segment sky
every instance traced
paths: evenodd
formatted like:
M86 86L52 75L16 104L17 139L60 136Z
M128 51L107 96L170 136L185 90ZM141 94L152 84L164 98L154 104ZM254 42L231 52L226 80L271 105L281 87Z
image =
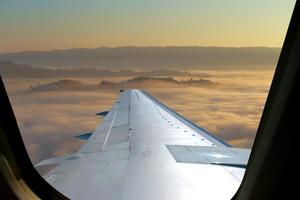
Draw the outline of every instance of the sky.
M246 1L228 0L224 1L212 0L114 0L28 0L24 1L12 0L0 0L0 52L14 52L28 50L44 50L74 48L86 48L128 46L232 46L236 47L249 46L281 47L289 23L295 0L266 0L262 1L256 0Z

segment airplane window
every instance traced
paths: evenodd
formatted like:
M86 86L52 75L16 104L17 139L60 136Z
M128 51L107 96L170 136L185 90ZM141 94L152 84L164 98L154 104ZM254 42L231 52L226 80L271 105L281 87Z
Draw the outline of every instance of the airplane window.
M177 194L182 199L195 199L212 195L221 195L225 198L232 198L241 182L266 99L294 5L295 1L259 1L239 2L230 0L225 2L209 1L179 1L175 0L127 1L69 1L65 0L43 1L30 0L25 2L1 0L0 5L0 73L4 81L23 139L32 162L43 177L66 196L76 199L93 199L93 191L110 199L118 198L148 197L154 199L174 199ZM77 194L84 186L88 186L89 193ZM206 192L198 188L211 187ZM220 193L208 193L219 189Z

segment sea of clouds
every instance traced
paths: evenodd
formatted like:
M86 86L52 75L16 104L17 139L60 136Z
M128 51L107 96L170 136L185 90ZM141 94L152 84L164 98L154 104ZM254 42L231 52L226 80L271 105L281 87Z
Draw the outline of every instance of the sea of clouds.
M15 79L10 78L4 80L18 123L22 136L30 157L34 164L49 157L60 156L76 152L84 142L73 137L81 133L93 131L103 120L94 114L105 110L109 110L113 103L119 95L118 88L97 90L89 90L79 91L70 89L62 91L46 91L28 92L32 86L47 84L58 80L52 79ZM192 86L180 87L156 87L155 81L151 84L137 83L136 87L145 90L160 101L205 129L219 137L235 147L251 148L255 137L256 132L266 99L273 75L273 71L253 71L241 72L239 71L223 72L205 71L208 79L219 84L213 87L196 87ZM96 84L100 82L101 78L97 79L75 78L83 83ZM118 78L105 78L105 80L116 81L120 81ZM180 76L175 78L179 80ZM181 79L187 79L186 76Z

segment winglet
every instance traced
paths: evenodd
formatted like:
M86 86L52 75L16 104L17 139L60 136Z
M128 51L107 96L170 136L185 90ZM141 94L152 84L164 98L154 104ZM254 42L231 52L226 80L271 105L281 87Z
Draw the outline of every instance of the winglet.
M83 140L88 140L89 138L92 134L92 132L88 133L86 133L74 136L76 138Z
M104 111L99 113L98 113L95 115L104 116L105 117L108 113L110 111Z

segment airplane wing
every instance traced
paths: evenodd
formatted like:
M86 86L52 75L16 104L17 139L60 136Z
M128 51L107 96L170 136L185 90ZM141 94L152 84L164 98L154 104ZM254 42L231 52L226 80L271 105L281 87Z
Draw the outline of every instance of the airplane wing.
M135 199L142 200L154 199L165 200L186 199L190 200L197 199L231 199L237 190L243 177L249 156L250 150L234 148L230 146L156 100L144 91L134 89L122 91L110 111L98 114L104 116L104 120L93 133L86 133L81 137L88 140L77 153L59 158L53 158L42 161L37 166L53 164L59 164L44 177L51 185L71 199L80 199L131 200Z

